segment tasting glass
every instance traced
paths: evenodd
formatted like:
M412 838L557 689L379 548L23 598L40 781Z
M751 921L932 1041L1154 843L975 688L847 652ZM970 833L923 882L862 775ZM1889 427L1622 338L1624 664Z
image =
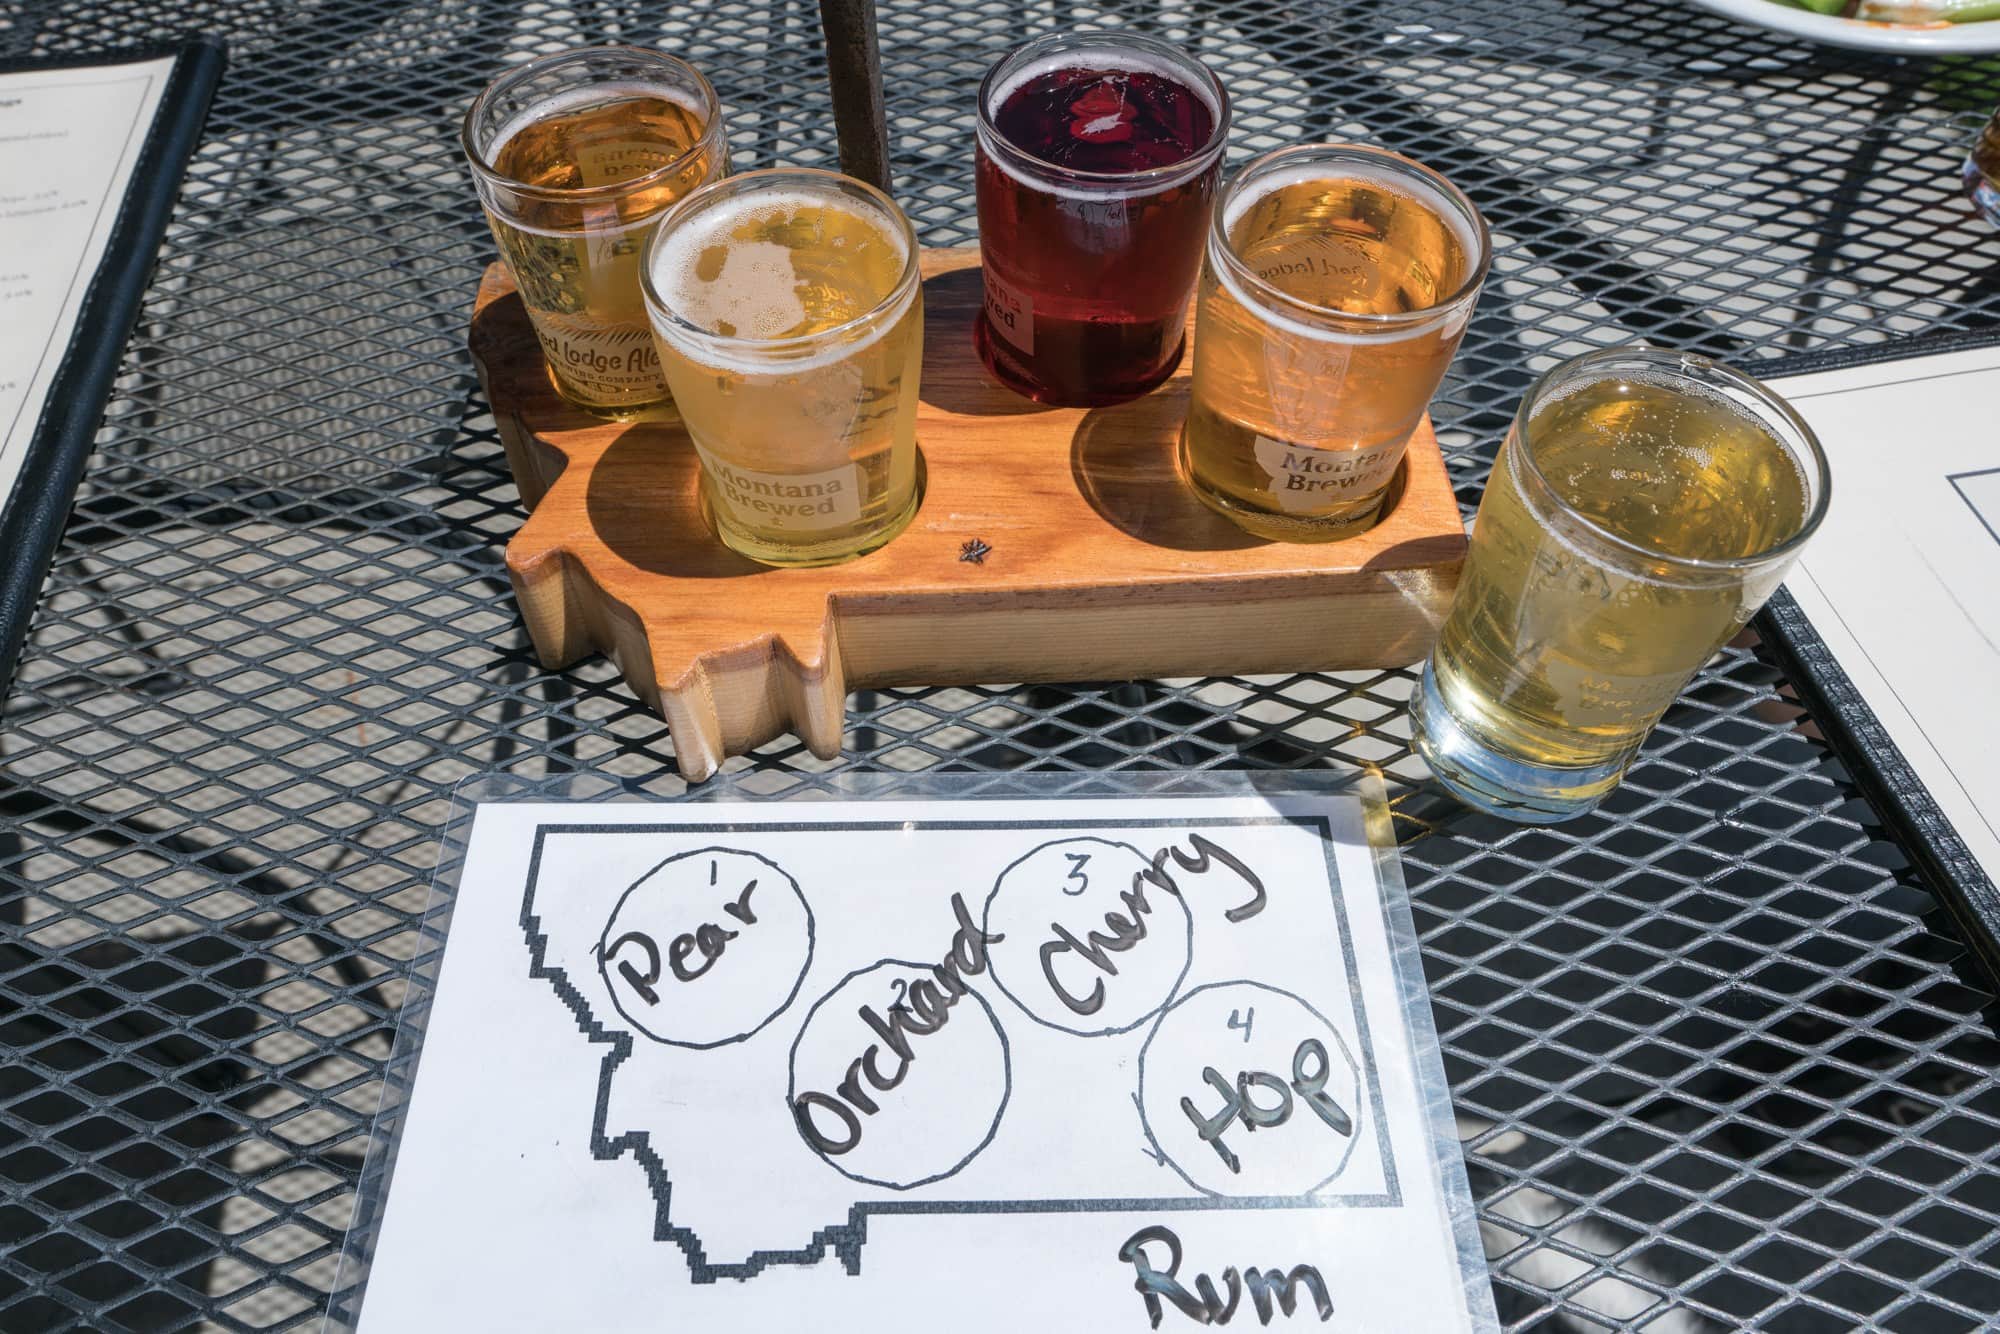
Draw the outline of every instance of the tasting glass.
M1363 532L1375 523L1408 446L1460 343L1491 261L1489 234L1477 207L1442 175L1396 153L1356 144L1307 144L1279 150L1247 163L1227 185L1212 210L1200 287L1190 408L1181 443L1182 474L1198 498L1252 535L1280 541L1325 542Z
M1114 403L1144 394L1170 377L1181 359L1207 211L1217 183L1230 119L1228 96L1213 72L1183 49L1163 41L1123 32L1079 32L1046 36L1027 43L989 69L978 93L975 177L985 303L975 326L975 347L996 379L1029 398L1054 405L1087 406ZM1166 80L1202 105L1210 130L1188 157L1162 165L1118 171L1082 170L1056 163L1004 135L998 120L1008 99L1039 75L1068 70L1134 73Z
M493 235L530 318L556 388L570 401L601 416L628 417L661 403L669 396L640 293L639 264L645 241L664 212L701 185L726 175L729 163L720 104L707 78L683 59L639 47L607 46L567 51L527 62L498 76L475 98L462 123L461 142ZM534 180L513 159L530 134L550 138L549 150L534 157ZM653 98L650 117L633 114Z
M1826 513L1830 491L1828 462L1811 429L1782 398L1750 377L1692 354L1631 347L1597 351L1558 365L1541 377L1524 398L1482 499L1460 585L1412 702L1417 750L1445 786L1469 804L1520 822L1549 823L1584 814L1616 787L1652 729L1694 674L1772 595ZM1652 516L1677 506L1710 529L1741 533L1745 554L1716 560L1674 554L1634 527L1664 531ZM1618 466L1599 472L1598 512L1633 516L1621 525L1588 516L1572 503L1586 459L1578 440L1591 449L1624 448ZM1760 442L1761 473L1738 455L1725 467L1721 439L1726 430ZM1672 406L1643 425L1624 411L1640 391ZM1606 404L1580 436L1565 402ZM1697 466L1700 490L1679 484ZM1545 467L1553 450L1563 450L1561 467Z
M915 437L923 348L923 307L917 237L902 210L879 189L836 173L800 167L747 172L704 187L673 210L654 234L644 266L645 301L676 405L699 459L704 499L719 539L741 555L774 566L824 565L855 558L882 547L914 518L920 499L920 469ZM773 336L717 328L693 316L689 301L667 295L689 281L729 284L740 257L746 282L777 262L781 251L785 291L814 282L838 282L877 263L890 275L869 308L828 327ZM747 228L760 228L739 258L730 252Z

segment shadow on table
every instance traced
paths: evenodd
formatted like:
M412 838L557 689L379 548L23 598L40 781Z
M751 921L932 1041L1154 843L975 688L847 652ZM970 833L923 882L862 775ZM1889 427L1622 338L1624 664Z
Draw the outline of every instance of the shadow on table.
M260 950L292 920L148 941L102 936L76 946L43 946L28 936L28 894L18 877L0 893L0 1042L11 1055L0 1067L0 1176L23 1207L0 1209L0 1250L50 1293L22 1291L11 1276L0 1275L0 1327L12 1334L73 1328L78 1307L102 1307L117 1326L138 1329L180 1327L212 1308L210 1275L226 1246L223 1209L243 1192L243 1172L229 1161L253 1126L247 1113L282 1086L260 1080L244 1049L270 1027L268 1019L243 1001L281 980ZM287 1169L318 1169L345 1183L359 1177L358 1155L293 1147ZM0 834L0 868L17 866L24 850L19 835ZM286 1071L289 1078L310 1082L316 1065L342 1057L335 1050ZM340 959L334 966L350 986L366 982ZM356 999L383 1005L372 986L362 985ZM19 793L0 807L21 815ZM45 808L33 814L38 825L53 822Z
M957 415L974 417L1030 415L1054 410L1022 396L998 383L986 369L974 347L973 327L983 302L983 270L975 266L935 275L923 283L924 313L924 350L920 398L929 405Z
M1071 440L1071 472L1078 490L1100 516L1123 533L1150 545L1185 551L1235 550L1268 544L1242 530L1200 502L1181 478L1177 463L1180 427L1187 406L1185 393L1158 393L1127 403L1091 410L1081 419Z

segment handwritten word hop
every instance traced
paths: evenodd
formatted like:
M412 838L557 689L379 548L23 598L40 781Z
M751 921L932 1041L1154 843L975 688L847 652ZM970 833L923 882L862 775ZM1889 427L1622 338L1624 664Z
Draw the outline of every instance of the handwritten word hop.
M704 1049L740 1041L764 1027L793 1000L811 960L813 917L794 878L770 860L752 853L712 846L666 859L629 888L615 907L596 950L601 976L619 1013L642 1033L660 1043Z
M1234 981L1199 987L1177 1001L1162 1017L1140 1053L1140 1110L1153 1145L1189 1184L1209 1194L1238 1197L1311 1195L1340 1177L1358 1137L1375 1131L1365 1120L1360 1075L1348 1039L1320 1013L1292 994L1261 983Z
M986 931L1005 938L991 947L995 980L1010 998L1038 1022L1079 1036L1100 1036L1128 1031L1150 1020L1168 1003L1187 971L1192 951L1192 917L1171 876L1132 845L1082 836L1044 844L1005 869L986 903Z

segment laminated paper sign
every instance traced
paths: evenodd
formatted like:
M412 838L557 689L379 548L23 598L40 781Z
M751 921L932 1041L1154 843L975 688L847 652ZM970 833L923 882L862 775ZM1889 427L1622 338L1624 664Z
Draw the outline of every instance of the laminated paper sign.
M1496 1327L1393 851L1370 846L1368 801L1357 791L984 799L910 798L907 787L854 802L477 804L434 920L449 918L441 964L406 1023L399 1065L416 1069L409 1096L383 1124L368 1175L387 1192L369 1201L342 1287L368 1262L357 1322L365 1334L448 1329L1062 1331L1224 1326L1439 1332Z

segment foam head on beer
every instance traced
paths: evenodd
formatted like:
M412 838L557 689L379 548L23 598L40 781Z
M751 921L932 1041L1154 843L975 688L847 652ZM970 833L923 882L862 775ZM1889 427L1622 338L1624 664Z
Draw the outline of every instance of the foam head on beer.
M732 339L771 341L824 332L868 314L894 293L908 261L908 248L901 236L880 221L829 198L800 193L745 195L701 212L661 241L653 256L651 277L660 300L684 320L709 333Z
M917 505L915 419L922 354L922 306L911 231L891 201L868 187L831 173L777 169L731 178L693 197L667 218L648 251L646 274L649 308L668 382L699 455L711 514L722 542L740 553L770 564L824 564L874 550L908 522Z

